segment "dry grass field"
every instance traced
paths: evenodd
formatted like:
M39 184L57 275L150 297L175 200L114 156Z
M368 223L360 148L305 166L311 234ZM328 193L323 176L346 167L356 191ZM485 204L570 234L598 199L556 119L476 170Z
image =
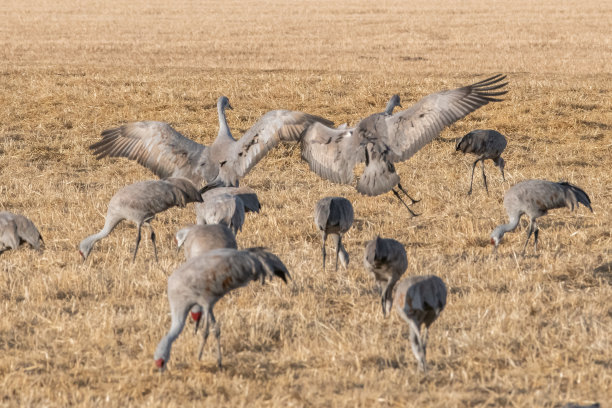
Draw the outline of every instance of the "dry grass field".
M6 2L0 11L0 208L29 216L40 229L47 245L42 255L26 247L0 254L0 405L7 406L414 406L449 407L480 406L555 407L571 402L612 404L612 44L611 39L612 3L591 0L494 2L471 0L456 4L438 1L179 1L38 1ZM391 194L363 197L350 186L332 184L310 172L296 145L283 145L269 153L242 182L258 191L264 210L248 217L238 241L240 247L266 246L283 260L294 278L289 282L254 283L223 298L215 308L220 325L225 368L218 370L211 338L201 361L195 357L201 336L194 336L191 322L174 344L168 370L161 376L153 365L154 347L170 326L165 280L184 259L175 249L173 233L195 219L193 205L161 214L155 222L161 261L156 265L150 240L144 239L135 264L130 261L137 230L126 222L96 246L85 264L76 249L80 240L101 228L109 198L122 186L155 176L128 159L96 160L88 149L104 129L135 120L162 120L198 142L209 144L217 134L216 98L227 94L235 110L227 112L230 126L237 137L268 110L284 108L304 111L351 124L383 108L390 95L398 92L405 107L432 92L468 84L497 73L508 74L509 92L504 102L488 105L443 131L441 137L396 167L405 187L423 201L412 207L422 215L412 219ZM364 243L378 234L405 243L409 258L408 274L438 274L450 288L447 307L430 331L429 372L421 375L411 352L407 325L394 313L383 319L373 282L361 266ZM502 206L503 194L513 183L532 178L570 181L587 190L595 211L559 209L540 219L540 251L520 256L527 222L505 237L496 257L491 255L489 233L507 218ZM311 217L315 202L325 195L341 195L353 201L357 220L344 242L352 258L348 270L320 272L320 239ZM471 159L454 152L454 140L474 128L493 128L507 135L506 183L488 161L489 195L476 172L473 195L467 196Z

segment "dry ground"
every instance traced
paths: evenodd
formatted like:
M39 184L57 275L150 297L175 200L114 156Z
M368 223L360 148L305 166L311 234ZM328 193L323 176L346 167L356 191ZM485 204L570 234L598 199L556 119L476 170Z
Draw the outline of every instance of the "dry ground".
M0 255L0 404L8 406L125 405L198 406L557 406L568 401L612 403L612 246L611 225L612 145L611 2L594 1L494 2L475 0L453 5L436 1L285 2L281 1L153 1L111 2L51 0L5 3L0 9L0 207L27 215L39 226L47 245L42 256L26 247ZM431 92L467 84L499 72L508 74L510 91L505 102L487 106L445 130L439 138L397 169L406 187L423 200L413 208L422 215L412 220L390 194L374 198L361 196L348 186L334 185L310 173L296 146L280 146L259 163L243 182L257 190L264 206L260 215L250 215L238 239L241 246L265 245L282 258L295 278L289 283L254 284L223 299L215 309L221 322L225 369L217 370L211 341L201 362L195 358L199 337L192 336L192 325L176 340L168 372L161 376L155 372L152 357L156 344L169 327L166 278L182 261L171 241L176 229L194 220L193 207L168 211L154 223L159 237L160 263L156 265L148 239L134 264L130 262L135 236L134 226L124 225L98 244L84 265L76 249L79 241L101 227L109 198L123 185L154 176L137 164L123 159L95 161L87 148L104 129L132 120L163 120L197 141L209 144L217 133L215 98L227 94L236 110L228 112L230 125L238 136L268 109L285 108L307 111L349 124L382 108L390 95L399 92L406 106ZM377 234L398 239L407 246L410 274L438 274L449 286L448 306L431 330L428 356L432 370L425 376L417 372L405 325L395 315L383 320L372 282L360 263L363 244ZM519 256L526 225L505 237L497 258L491 256L487 235L505 219L501 197L512 184L530 178L572 181L589 192L595 212L557 210L541 220L541 251ZM320 273L320 242L310 215L315 202L325 195L344 195L354 203L357 219L345 242L353 260L347 271ZM471 159L454 153L453 140L474 128L495 128L508 136L506 184L489 161L490 195L485 194L478 173L473 196L466 196Z

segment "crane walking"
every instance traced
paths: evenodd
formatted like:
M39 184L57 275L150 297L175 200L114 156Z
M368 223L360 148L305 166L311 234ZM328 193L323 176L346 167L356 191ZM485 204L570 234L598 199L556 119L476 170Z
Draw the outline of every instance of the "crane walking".
M342 235L346 233L350 228L354 220L354 211L351 202L345 198L341 197L325 197L317 202L315 206L314 215L315 224L321 233L322 239L323 272L325 269L326 253L325 246L327 236L330 235L336 247L336 271L338 268L338 258L345 269L348 267L349 259L348 253L342 243Z
M491 243L494 247L493 252L495 252L505 233L514 231L518 225L522 215L526 214L529 218L530 223L527 232L527 237L523 249L524 253L532 233L534 237L534 248L537 252L539 228L536 223L536 219L547 214L549 210L558 208L567 207L572 210L582 204L592 211L590 198L583 190L576 186L566 182L554 182L543 180L528 180L519 183L510 188L505 194L503 203L509 218L509 223L497 226L491 234Z
M507 141L504 135L494 130L486 130L478 129L470 132L462 137L456 145L456 151L461 151L464 153L470 153L479 157L473 162L471 176L470 187L468 193L469 196L472 192L473 179L475 167L479 161L481 161L483 181L485 188L488 194L487 178L486 180L484 161L490 158L500 170L502 176L502 180L505 181L505 177L504 172L505 162L501 155L507 145Z
M217 343L217 364L220 369L222 362L220 339L220 328L213 314L213 308L217 301L230 291L247 285L250 281L259 280L264 283L266 278L280 277L285 283L290 275L284 264L277 256L260 248L251 248L244 250L238 250L226 248L213 250L191 259L179 267L168 279L168 295L172 321L170 330L161 340L157 346L154 356L156 366L163 371L168 363L172 344L181 332L185 324L187 316L193 306L198 305L203 307L205 323L202 343L198 353L200 359L212 324Z

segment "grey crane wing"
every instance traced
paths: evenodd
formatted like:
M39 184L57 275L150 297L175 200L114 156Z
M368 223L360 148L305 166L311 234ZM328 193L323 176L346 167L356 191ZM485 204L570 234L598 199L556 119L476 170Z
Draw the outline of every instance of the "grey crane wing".
M219 187L206 191L202 196L205 202L219 195L228 194L239 197L242 201L244 205L245 212L259 212L261 208L261 205L256 193L252 188L245 186L241 186L239 187Z
M354 220L354 211L352 206L348 200L344 199L334 199L331 203L330 214L330 218L336 220L341 231L348 231L350 228Z
M315 206L314 215L315 225L322 230L325 230L330 214L330 209L332 197L325 197L317 202Z
M409 287L407 291L407 297L411 299L411 308L414 310L420 310L425 311L429 309L432 309L440 311L445 308L447 294L446 287L441 279L436 276L426 276L424 277L415 277L416 282Z
M24 216L19 214L14 214L14 221L17 227L17 231L20 238L25 241L29 243L32 247L38 250L40 247L42 241L42 237L40 233L35 225L31 220Z
M332 125L331 121L317 116L297 111L278 110L268 112L253 125L237 142L232 144L227 153L225 159L220 162L221 166L219 176L226 185L237 185L236 180L247 174L253 166L259 162L268 152L282 141L298 141L312 123L321 123Z
M497 75L471 85L451 90L446 90L426 96L410 108L395 114L386 118L387 126L386 133L382 135L382 140L390 149L389 159L395 162L406 160L435 138L444 128L490 102L500 101L499 96L504 95L507 91L501 89L508 83L503 83L505 76Z
M354 128L333 129L322 124L316 123L307 130L302 140L302 157L309 165L310 169L318 175L333 182L347 184L351 183L353 179L353 169L357 163L365 161L365 154L362 145L363 138L359 136L354 132Z
M149 169L160 178L173 177L186 177L198 186L204 178L197 171L206 147L183 136L168 124L163 122L147 121L129 123L119 127L105 130L101 133L102 139L90 147L97 159L108 157L124 157L136 161L143 166Z
M12 249L16 249L19 245L20 242L16 224L14 219L0 216L0 253L9 248Z

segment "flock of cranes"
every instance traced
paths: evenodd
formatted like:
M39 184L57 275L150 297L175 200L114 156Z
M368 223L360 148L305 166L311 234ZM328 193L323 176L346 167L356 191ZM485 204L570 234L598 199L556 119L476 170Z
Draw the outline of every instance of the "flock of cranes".
M474 84L428 95L409 108L394 114L394 109L401 106L399 95L393 95L383 112L368 116L352 127L342 125L333 129L333 122L321 117L297 111L277 110L268 112L239 139L234 139L227 124L226 109L233 109L225 96L218 98L219 134L209 147L186 138L166 123L149 121L130 123L102 132L102 139L90 147L97 158L126 157L148 168L161 179L138 182L122 188L110 199L103 230L81 240L79 251L85 262L95 243L109 234L124 219L137 224L137 236L132 260L136 258L143 225L148 226L157 262L156 235L151 224L157 214L175 206L183 207L190 202L196 203L197 224L184 227L176 233L177 248L184 247L186 262L176 269L168 279L168 296L171 314L171 328L159 343L154 354L155 365L163 371L169 362L171 346L183 329L189 314L195 320L197 332L203 317L204 329L200 357L210 331L214 331L217 343L217 364L221 366L220 327L213 313L214 304L224 295L255 280L262 281L276 277L286 282L292 276L278 256L258 247L239 250L235 236L242 228L247 212L259 212L261 205L254 190L240 185L239 181L271 149L282 141L300 142L302 157L316 174L335 183L353 184L354 172L360 162L366 164L354 185L361 194L372 196L392 192L412 215L416 215L402 198L401 192L415 204L400 182L393 163L408 159L438 135L442 129L490 102L497 102L506 93L504 75L496 75ZM409 266L405 247L395 239L377 237L365 244L363 263L379 288L383 315L387 317L395 303L395 311L408 324L412 349L421 370L426 371L427 330L446 306L447 288L441 278L432 275L401 278ZM551 209L582 204L592 210L590 199L584 191L574 185L540 180L528 180L515 185L505 193L504 204L510 221L495 228L490 237L495 251L505 233L515 230L523 213L530 219L524 250L533 233L537 250L538 230L536 219ZM321 234L323 271L326 263L326 238L331 235L336 251L335 268L348 266L350 256L342 243L342 236L352 227L354 212L351 201L341 197L325 197L315 205L314 222ZM457 142L455 150L477 155L472 167L469 195L472 191L474 168L481 161L484 187L488 191L483 161L490 158L500 169L503 180L505 162L501 155L507 144L506 137L493 130L474 130ZM23 216L0 211L0 253L26 242L36 249L41 248L42 238L32 222Z

